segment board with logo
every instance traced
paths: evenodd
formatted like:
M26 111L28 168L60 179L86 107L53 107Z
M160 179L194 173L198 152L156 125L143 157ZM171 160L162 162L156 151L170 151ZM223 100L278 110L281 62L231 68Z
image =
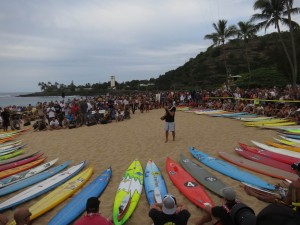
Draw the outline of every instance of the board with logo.
M173 161L173 160L168 157L167 156L166 163L166 169L169 176L174 185L178 188L181 193L196 205L201 208L205 208L205 205L209 204L212 206L214 205L211 199L203 187L188 173L180 166Z
M221 196L220 190L227 187L225 184L214 175L206 170L202 167L192 161L182 154L180 154L180 162L183 168L193 177L201 184L211 191L220 196Z

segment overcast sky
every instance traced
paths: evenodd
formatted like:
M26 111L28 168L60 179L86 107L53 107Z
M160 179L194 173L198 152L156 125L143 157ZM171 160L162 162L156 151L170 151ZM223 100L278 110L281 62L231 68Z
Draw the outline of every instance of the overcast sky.
M39 91L38 82L57 82L69 85L73 79L75 85L83 85L87 83L106 82L110 80L110 76L114 75L118 82L156 78L168 71L179 67L212 44L210 40L203 40L205 35L214 32L212 24L220 19L228 19L228 25L237 24L238 21L248 21L253 13L253 0L110 0L0 0L0 92L33 91ZM294 6L300 7L300 1L294 1ZM296 21L300 21L298 16Z

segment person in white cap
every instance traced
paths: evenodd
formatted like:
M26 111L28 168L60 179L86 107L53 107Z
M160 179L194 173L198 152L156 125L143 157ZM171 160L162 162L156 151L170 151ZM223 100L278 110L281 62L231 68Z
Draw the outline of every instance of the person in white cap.
M151 208L149 212L149 216L153 221L154 225L162 225L166 224L179 225L187 225L187 223L190 217L190 214L186 206L182 204L178 204L175 197L169 194L165 196L164 195L163 202L161 203L155 203L155 204L151 206Z
M231 188L230 187L226 187L226 188L221 189L221 195L224 198L225 202L222 206L218 206L212 207L211 205L207 205L204 209L205 214L200 220L196 221L195 225L202 225L212 220L212 216L216 218L220 221L222 225L234 225L233 220L230 214L232 207L238 203L236 200L236 195L235 191Z

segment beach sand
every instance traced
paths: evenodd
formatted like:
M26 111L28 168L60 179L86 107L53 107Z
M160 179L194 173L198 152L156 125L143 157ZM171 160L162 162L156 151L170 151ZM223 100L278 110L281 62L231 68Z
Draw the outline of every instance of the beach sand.
M175 120L176 124L176 141L172 141L170 133L169 143L165 143L164 122L159 119L164 113L163 108L141 114L138 110L130 120L103 125L98 125L89 127L85 126L75 129L70 129L40 132L28 131L20 137L27 146L27 152L43 151L49 160L59 157L59 164L71 159L74 165L87 159L87 166L94 166L94 174L85 186L111 165L113 173L111 180L101 197L100 212L107 217L111 217L114 199L119 184L123 174L133 160L138 158L145 169L148 159L153 159L162 172L168 187L169 192L176 196L178 202L182 202L188 206L191 216L188 224L194 224L195 220L202 215L202 211L181 194L170 180L165 168L165 161L167 156L178 162L180 153L184 153L189 158L211 172L229 186L233 187L236 191L239 199L254 209L257 213L268 204L246 194L237 181L216 172L203 165L194 159L188 151L188 147L192 146L213 156L218 157L218 151L225 151L235 155L234 148L240 142L251 144L250 139L262 142L269 140L276 136L276 131L245 127L241 121L223 118L216 118L203 115L197 115L192 113L176 112ZM126 224L130 225L143 224L153 224L148 215L149 207L144 191L137 207L132 216ZM34 225L45 225L70 199L35 220ZM250 172L276 185L280 180L256 173ZM211 192L207 191L216 206L222 204L222 200ZM29 207L44 196L43 195L20 206ZM14 210L8 210L3 213L12 219ZM1 202L16 194L13 193L1 198Z

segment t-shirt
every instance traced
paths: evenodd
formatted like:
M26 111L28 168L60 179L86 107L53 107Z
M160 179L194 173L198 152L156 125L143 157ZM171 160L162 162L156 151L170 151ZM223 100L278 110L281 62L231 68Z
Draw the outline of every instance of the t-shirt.
M96 214L88 214L78 220L73 224L76 225L112 225L114 224L107 219L103 217L98 213Z
M190 214L187 210L183 210L178 213L171 215L164 214L162 211L158 211L157 209L153 208L149 211L149 217L151 217L154 223L154 225L166 225L164 224L171 225L187 225L188 220L190 216Z
M175 115L174 113L174 116L172 116L168 113L166 113L166 116L165 121L168 122L174 122ZM170 112L174 112L175 114L176 111L176 107L173 106L170 108L169 109Z

